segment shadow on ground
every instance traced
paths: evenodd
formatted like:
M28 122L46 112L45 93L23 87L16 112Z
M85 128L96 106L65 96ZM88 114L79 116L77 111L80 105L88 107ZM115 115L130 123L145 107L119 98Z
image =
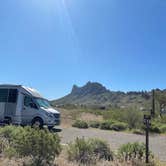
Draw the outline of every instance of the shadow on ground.
M54 132L56 132L54 133L60 132L63 130L59 128L54 128L49 131Z

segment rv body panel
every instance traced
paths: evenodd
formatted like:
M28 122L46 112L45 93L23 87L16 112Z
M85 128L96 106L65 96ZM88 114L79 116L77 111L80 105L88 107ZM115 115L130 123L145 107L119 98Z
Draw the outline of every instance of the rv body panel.
M4 102L0 102L0 120L1 122L4 118L5 107L5 103Z

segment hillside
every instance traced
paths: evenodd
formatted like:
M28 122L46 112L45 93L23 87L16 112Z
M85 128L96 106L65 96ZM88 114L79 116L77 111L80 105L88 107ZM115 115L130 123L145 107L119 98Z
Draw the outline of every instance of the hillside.
M96 82L88 82L87 84L81 87L79 87L76 85L73 86L71 93L59 99L51 101L54 106L57 105L73 104L84 105L94 105L107 106L109 105L119 107L137 107L141 109L142 106L142 108L145 107L150 106L151 102L151 92L142 91L140 92L135 92L133 91L125 93L126 92L117 91L113 91L109 90L101 84Z

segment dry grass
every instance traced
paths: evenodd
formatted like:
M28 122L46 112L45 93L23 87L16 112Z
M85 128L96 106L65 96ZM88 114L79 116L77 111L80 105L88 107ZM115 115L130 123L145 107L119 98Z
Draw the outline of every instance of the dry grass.
M69 110L61 109L60 108L61 118L61 125L63 128L67 128L72 126L72 125L75 121L76 120L78 119L81 120L88 122L93 121L102 121L103 119L104 118L100 115L96 115L91 113L82 112L76 109Z
M86 122L95 121L102 121L103 119L104 118L100 115L95 115L91 113L82 112L76 109L71 110L61 109L60 108L61 118L61 125L63 128L67 128L72 126L72 125L76 119L82 120Z
M91 113L87 113L83 112L83 114L82 112L79 119L87 122L94 121L99 121L99 122L103 121L103 117L100 115L96 115Z
M73 122L78 118L79 114L77 110L72 110L60 109L61 117L61 125L63 128L67 128L72 126Z
M76 163L72 162L69 162L67 159L66 155L64 153L62 154L57 158L59 159L56 159L55 166L146 166L146 164L143 163L139 161L134 161L136 162L131 161L125 162L121 162L117 160L113 161L109 162L111 161L104 161L106 160L101 161L101 160L96 162L96 164L94 165L84 165L74 162ZM155 165L148 165L149 166L166 166L166 163L163 163L163 164L158 161L156 161Z
M20 159L16 158L11 158L13 159L6 158L2 156L0 158L0 166L24 166L29 163L30 159L28 158L24 158ZM97 164L93 165L90 166L145 166L145 164L138 162L134 163L130 161L126 162L119 162L118 160L116 161L106 161L102 160L104 161L97 161ZM63 151L59 157L57 158L55 158L54 164L51 166L85 166L87 165L82 165L78 163L74 162L70 162L68 161L66 152L63 149ZM157 160L156 159L155 166L166 166L166 163L162 163ZM153 165L148 165L151 166Z
M140 160L132 161L121 161L117 160L111 161L102 160L98 160L95 165L83 165L79 163L73 162L68 161L67 157L67 153L65 149L63 149L63 150L59 157L55 159L54 164L56 166L166 166L166 163L161 163L159 160L155 159L155 164L146 165L146 164L139 161Z
M1 155L0 160L0 166L24 166L29 164L30 162L30 158L12 158L10 159L3 156L3 158Z

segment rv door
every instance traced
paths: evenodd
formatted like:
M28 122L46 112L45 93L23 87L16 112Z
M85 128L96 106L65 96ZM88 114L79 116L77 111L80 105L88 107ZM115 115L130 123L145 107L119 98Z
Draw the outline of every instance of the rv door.
M17 89L0 89L0 119L3 120L7 117L7 118L11 118L11 121L15 115L16 111L17 99L18 93Z
M25 125L31 124L32 120L35 116L37 114L38 108L37 106L33 101L32 97L28 96L25 95L24 98L23 106L22 115L22 123Z

